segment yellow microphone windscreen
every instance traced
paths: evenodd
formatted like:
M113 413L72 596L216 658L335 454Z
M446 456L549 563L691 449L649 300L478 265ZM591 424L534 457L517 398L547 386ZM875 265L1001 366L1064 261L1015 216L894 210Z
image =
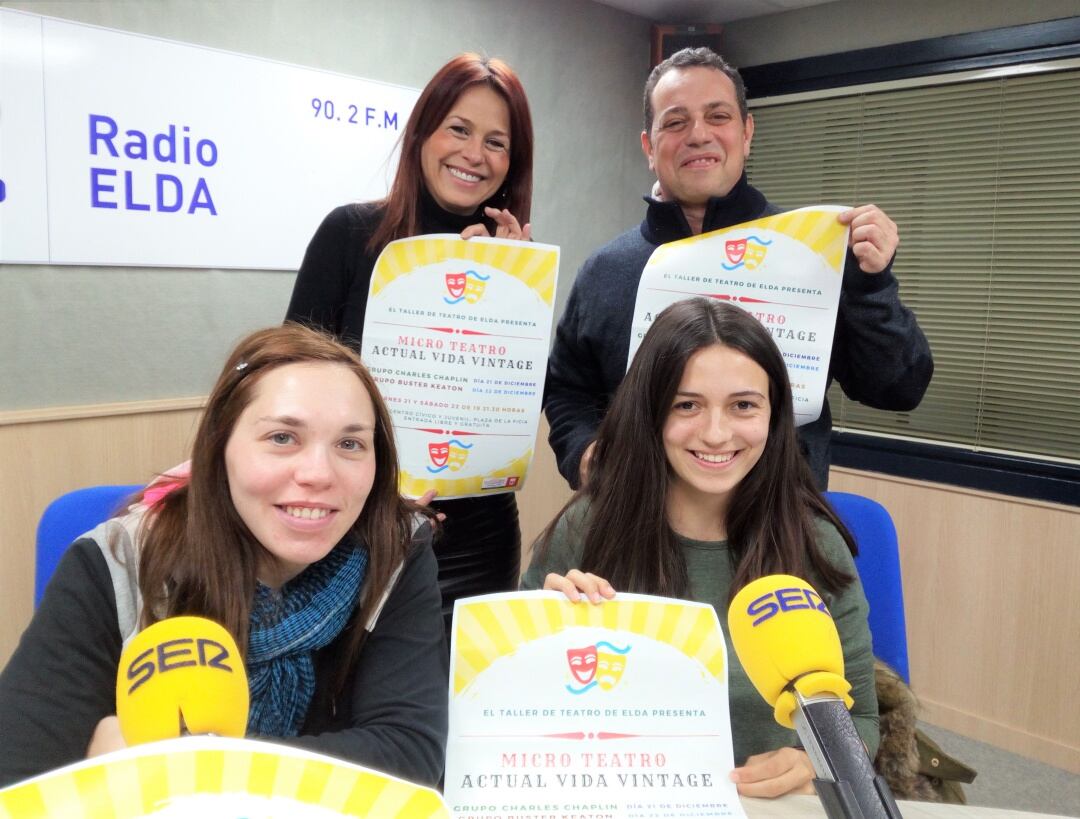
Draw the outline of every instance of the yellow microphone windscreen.
M249 706L249 691L245 669L234 639L221 625L201 617L184 616L170 618L157 622L136 635L122 652L117 677L117 714L125 741L130 745L177 737L184 726L190 734L207 733L243 738L246 730Z
M791 728L790 712L794 709L794 697L786 689L794 681L804 678L807 686L799 685L799 690L805 695L829 692L844 698L850 708L849 684L843 679L844 669L843 653L836 627L822 598L806 581L790 575L770 575L753 581L737 593L729 607L728 618L730 636L738 658L752 683L764 699L776 709L776 719Z

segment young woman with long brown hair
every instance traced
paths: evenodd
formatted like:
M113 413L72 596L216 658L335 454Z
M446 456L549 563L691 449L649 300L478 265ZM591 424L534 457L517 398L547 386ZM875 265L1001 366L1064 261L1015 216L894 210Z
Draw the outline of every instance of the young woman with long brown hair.
M422 91L402 135L399 165L389 195L383 200L338 207L328 215L310 240L285 318L323 328L359 350L373 266L383 248L391 241L428 233L454 233L466 238L485 235L528 240L532 181L533 135L528 103L519 78L504 61L464 53L444 64ZM511 589L517 582L521 536L514 493L487 496L435 502L430 506L446 518L436 546L447 626L456 597Z
M698 298L676 303L659 314L642 343L598 431L586 482L541 537L521 587L560 590L572 599L598 602L615 595L614 590L686 598L714 605L727 639L729 700L738 790L746 796L776 796L793 791L812 793L813 769L794 732L780 727L739 664L727 633L727 607L733 595L750 581L775 572L805 577L825 597L842 638L846 677L853 685L855 723L873 758L878 742L878 721L867 605L854 567L852 538L819 494L799 446L793 421L792 394L783 358L766 329L744 310L715 300Z
M0 785L123 745L116 719L116 677L122 645L142 628L170 616L195 615L218 621L231 633L245 657L250 689L249 736L277 738L420 782L435 784L442 773L446 726L446 666L430 526L424 512L398 495L396 453L389 415L370 374L353 351L322 333L293 324L249 334L233 351L211 393L194 441L189 476L147 488L122 512L76 541L65 554L16 652L0 676Z

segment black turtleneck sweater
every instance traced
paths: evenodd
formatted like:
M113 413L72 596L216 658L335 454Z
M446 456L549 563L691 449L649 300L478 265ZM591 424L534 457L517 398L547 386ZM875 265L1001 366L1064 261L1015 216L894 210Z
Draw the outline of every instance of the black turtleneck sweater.
M360 352L370 280L381 247L369 252L367 243L383 217L383 210L378 203L358 203L336 208L325 218L310 242L299 271L285 318L330 332ZM439 565L439 580L447 629L450 624L454 600L461 597L516 589L520 562L520 532L516 502L513 492L487 496L434 502L431 507L447 516L434 546ZM459 233L467 226L482 222L492 229L488 220L475 215L464 216L445 211L425 192L421 204L422 233Z
M633 315L640 275L656 246L693 235L679 204L648 199L648 212L640 226L619 236L590 256L577 276L556 333L546 378L544 410L550 424L550 441L563 476L576 488L582 453L593 439L614 393L625 375ZM847 256L828 379L836 379L849 398L882 410L911 410L920 402L934 370L929 345L913 314L899 301L898 284L889 267L877 275L862 272L850 250ZM709 199L703 223L704 233L781 212L747 182L745 174L728 195ZM827 488L832 414L826 399L819 420L799 428L799 437L820 489Z
M351 204L336 208L325 218L310 242L301 265L285 318L332 332L359 352L372 270L383 247L368 252L367 243L382 219L383 210L377 202ZM475 215L460 215L444 210L425 192L421 202L422 234L448 233L459 234L467 226L489 220Z

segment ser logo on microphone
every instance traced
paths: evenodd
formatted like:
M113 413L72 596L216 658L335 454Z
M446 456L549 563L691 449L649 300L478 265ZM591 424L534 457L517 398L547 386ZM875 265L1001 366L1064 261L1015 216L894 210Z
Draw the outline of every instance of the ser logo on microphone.
M226 663L230 658L230 653L227 647L215 640L203 637L195 638L188 637L164 641L143 651L132 660L126 671L127 679L134 681L128 689L129 696L157 673L164 673L185 667L200 666L217 669L232 675L234 668Z
M750 602L746 610L747 616L755 618L751 625L755 627L782 612L811 609L819 611L831 616L822 598L812 589L808 587L789 587L772 590Z

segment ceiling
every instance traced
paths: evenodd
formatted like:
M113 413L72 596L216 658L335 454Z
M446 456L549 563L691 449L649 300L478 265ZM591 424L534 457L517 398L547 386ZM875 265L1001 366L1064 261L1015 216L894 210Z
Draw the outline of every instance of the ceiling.
M741 19L772 14L794 9L824 4L833 0L596 0L596 2L625 11L653 22L669 24L710 23L725 23Z

